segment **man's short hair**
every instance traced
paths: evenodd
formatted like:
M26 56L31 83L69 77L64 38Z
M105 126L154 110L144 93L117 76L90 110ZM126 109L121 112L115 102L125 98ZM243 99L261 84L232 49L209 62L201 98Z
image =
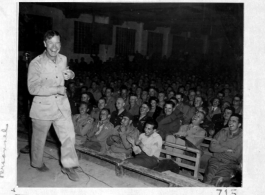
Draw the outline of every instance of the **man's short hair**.
M233 99L236 97L240 99L241 102L242 100L242 96L238 94L236 94Z
M145 125L148 124L153 125L153 129L157 129L158 128L158 124L157 121L152 118L149 119L148 118L145 124Z
M89 104L87 102L81 101L79 104L79 106L84 105L88 108L89 108Z
M151 104L150 103L146 101L147 102L143 102L142 105L144 104L148 106L149 110L151 109Z
M232 112L232 116L235 112L235 108L231 106L227 106L229 107L226 107L224 111L227 110L231 110Z
M220 106L221 102L220 98L216 97L212 98L210 102L211 102L212 105L215 99L216 101L216 99L219 100L219 104Z
M136 97L138 96L134 93L130 93L129 97L133 97L132 96Z
M169 100L171 101L172 100L176 101L177 105L179 102L176 97L171 97Z
M173 105L172 106L173 109L175 107L175 103L172 101L169 100L165 102L165 106L167 104Z
M109 88L112 94L114 92L114 89L111 87L109 85L106 89L107 91Z
M98 101L99 103L100 100L104 100L105 104L106 103L106 99L103 97L101 97Z
M45 42L48 38L48 40L55 36L59 36L60 38L60 36L59 32L52 30L48 30L44 35L43 39Z
M87 92L88 88L87 86L82 86L81 89L85 88Z
M165 91L159 91L158 95L159 94L161 93L165 95L166 95Z
M82 98L82 95L88 95L86 96L90 97L88 93L89 92L83 92L81 95Z
M224 92L222 91L219 91L217 94L221 93L224 97Z
M151 97L149 100L150 105L153 100L157 102L155 103L159 103L159 101L157 97Z
M178 93L177 92L175 96L180 95L182 99L184 96L184 94L179 92Z
M110 114L110 109L106 108L104 108L100 111L102 112L103 111L107 111L108 115Z
M231 115L230 120L233 116L238 118L238 122L242 125L243 121L243 119L241 115L236 113L235 113Z

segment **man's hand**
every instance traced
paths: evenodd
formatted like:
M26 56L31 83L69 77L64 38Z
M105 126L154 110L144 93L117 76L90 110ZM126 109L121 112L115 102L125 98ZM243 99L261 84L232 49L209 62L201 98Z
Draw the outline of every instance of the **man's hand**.
M67 80L72 79L74 77L74 73L69 69L65 70L63 72L64 79Z
M89 118L87 122L89 123L93 123L94 121L94 119L93 118Z
M57 93L61 95L65 95L66 93L66 87L62 86L58 86L57 89Z
M120 126L120 128L118 129L120 129L119 133L122 134L124 134L126 131L126 127L124 126Z

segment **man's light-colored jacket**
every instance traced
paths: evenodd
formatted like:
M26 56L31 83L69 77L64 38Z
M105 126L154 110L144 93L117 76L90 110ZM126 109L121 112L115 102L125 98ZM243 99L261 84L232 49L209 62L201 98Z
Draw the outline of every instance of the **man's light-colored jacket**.
M28 89L30 94L35 96L33 100L30 112L30 117L35 119L48 120L55 120L58 116L58 109L62 113L64 117L71 119L71 111L70 106L67 95L61 95L57 94L57 86L64 86L64 80L63 71L67 69L67 60L66 56L59 54L57 56L56 63L49 59L46 54L45 50L44 53L38 56L32 60L29 66L28 75Z

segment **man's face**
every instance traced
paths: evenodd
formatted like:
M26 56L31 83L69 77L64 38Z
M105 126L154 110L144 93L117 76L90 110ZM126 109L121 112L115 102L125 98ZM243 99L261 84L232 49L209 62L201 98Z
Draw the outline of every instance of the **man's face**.
M141 115L146 115L149 111L149 109L147 105L146 104L142 104L141 108L140 106L140 111Z
M92 89L95 90L97 86L95 82L93 82L92 85Z
M182 93L184 92L184 88L182 86L180 89L179 87L179 92Z
M222 112L224 112L225 108L229 106L230 106L230 104L226 102L224 102L221 109L222 109Z
M87 113L88 109L86 105L85 104L81 104L79 108L79 112L81 115Z
M219 101L218 99L214 99L213 103L213 107L218 107L220 102Z
M176 99L177 99L179 103L183 101L183 98L181 98L181 95L176 95Z
M126 116L125 115L122 119L121 124L121 126L125 126L126 127L130 125L132 121L133 120L131 120Z
M157 106L157 102L154 100L152 100L151 103L151 107L154 108Z
M203 103L202 99L200 98L202 97L196 97L195 100L194 105L196 108L200 107Z
M197 125L201 124L203 122L204 116L201 112L197 112L192 118L192 124Z
M236 97L235 97L233 101L233 106L239 106L241 102L240 98Z
M117 99L116 104L117 109L119 110L123 108L125 104L123 100L121 99Z
M145 127L144 132L145 130L145 135L148 137L152 135L155 131L155 129L153 129L154 125L148 124L146 124Z
M143 91L142 94L141 98L144 100L146 100L148 95L147 91Z
M166 115L168 116L172 114L173 110L173 108L171 104L166 104L164 110Z
M223 94L222 93L218 93L217 97L222 100L223 98Z
M168 94L168 99L171 99L169 98L174 97L174 92L170 91Z
M137 97L135 96L130 96L130 103L131 105L135 105L136 103Z
M59 36L55 36L50 39L46 39L44 42L44 46L46 47L47 55L50 57L56 57L59 52L61 48L60 36L59 38Z
M82 93L86 92L86 88L81 88L81 93Z
M108 112L106 110L102 110L100 113L100 120L103 121L107 119L108 117Z
M124 90L124 88L121 92L121 97L124 99L126 99L127 95L127 90Z
M164 101L165 97L165 94L163 93L159 93L158 98L160 102Z
M142 92L141 88L137 88L136 93L136 94L140 96L141 92Z
M234 116L233 115L230 119L228 124L229 128L230 131L234 131L238 129L241 125L239 122L239 121L238 117Z
M109 89L107 89L106 92L106 97L110 97L112 94L111 90Z
M225 120L229 120L232 114L232 111L228 109L225 110L223 115Z
M225 96L229 96L230 93L228 89L225 89L224 92Z
M102 99L100 99L98 103L98 107L101 111L105 106L106 105L104 100Z
M81 99L81 101L88 102L89 100L89 96L86 94L82 94Z
M132 86L132 91L135 92L136 92L137 87L134 83Z
M189 100L192 101L194 100L195 96L195 92L193 91L192 90L189 94Z
M150 97L155 96L155 90L154 89L150 89L149 91L149 95Z

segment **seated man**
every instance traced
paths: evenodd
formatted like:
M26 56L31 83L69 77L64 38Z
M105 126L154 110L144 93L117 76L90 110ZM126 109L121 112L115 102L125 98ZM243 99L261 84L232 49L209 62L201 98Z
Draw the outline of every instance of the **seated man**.
M110 110L110 114L111 113L116 110L116 109L115 105L116 101L113 94L114 93L114 89L111 87L107 87L106 90L105 95L106 93L106 106L104 106Z
M183 145L197 149L200 149L200 145L204 139L206 134L206 131L200 127L200 124L202 124L205 117L205 116L204 112L199 111L193 116L191 124L187 125L182 125L179 130L178 132L173 135L168 135L166 138L166 142L175 143L179 145ZM183 150L177 149L175 149L171 147L166 147L166 150L168 150L179 153L183 153Z
M136 155L135 158L130 158L125 160L127 161L124 162L129 162L135 164L151 169L157 166L159 161L158 161L162 147L162 139L160 135L156 132L156 130L158 126L157 122L154 119L150 118L152 119L146 121L145 130L144 128L145 133L140 134L139 138L136 141L135 139L131 137L127 137L127 139L133 146L133 150Z
M145 123L147 120L153 118L146 115L149 111L151 107L151 106L148 102L144 102L140 108L140 115L134 116L133 122L133 126L137 128L140 132L140 133L144 133L144 129Z
M134 116L138 115L139 113L139 107L137 103L137 95L135 94L130 94L129 99L129 104L125 106L125 108L128 112Z
M116 126L111 136L107 139L107 143L110 147L107 153L109 155L113 157L122 159L123 160L131 156L132 154L132 145L128 142L127 137L129 136L133 138L135 140L139 137L139 132L132 124L133 117L130 113L126 112L125 113L122 118L121 125Z
M232 114L234 114L235 111L233 107L228 107L226 108L225 109L223 115L222 120L218 121L214 123L214 131L213 138L221 129L226 128L227 128L229 123L229 120Z
M106 154L107 150L107 145L106 141L109 136L113 134L114 128L113 124L109 122L110 113L109 109L105 108L103 108L100 112L100 119L98 122L94 123L92 130L87 133L87 140L84 145L85 146L87 147L95 150L98 151L103 154Z
M124 99L123 98L119 98L116 100L116 104L117 110L113 111L111 114L110 122L111 122L114 126L115 127L122 124L121 123L122 118L127 111L126 111L124 107L125 105Z
M94 108L91 113L91 117L97 122L99 121L99 118L101 110L106 106L106 100L104 98L100 98L98 102L98 108Z
M204 183L216 185L217 181L221 178L225 179L230 178L233 173L233 171L237 168L240 163L242 159L242 131L241 127L242 123L242 116L238 114L233 114L230 118L228 127L223 129L216 134L210 145L209 150L213 152L213 156L209 159L207 167L205 172L204 179Z
M72 120L74 125L74 129L76 134L75 139L75 144L78 145L84 144L87 138L86 137L87 132L92 129L93 125L93 118L87 113L88 111L88 104L85 102L81 102L79 108L79 110L80 114L77 114L72 117Z
M164 109L165 114L160 115L156 120L158 123L158 132L164 141L166 137L168 135L172 135L177 132L178 132L180 125L180 120L174 112L175 103L171 101L166 101Z
M178 93L176 94L176 98L178 101L178 105L177 103L176 109L180 110L183 114L183 119L182 124L189 124L191 120L191 119L195 113L195 111L194 110L189 107L191 106L186 105L183 103L184 99L184 94L180 93Z

